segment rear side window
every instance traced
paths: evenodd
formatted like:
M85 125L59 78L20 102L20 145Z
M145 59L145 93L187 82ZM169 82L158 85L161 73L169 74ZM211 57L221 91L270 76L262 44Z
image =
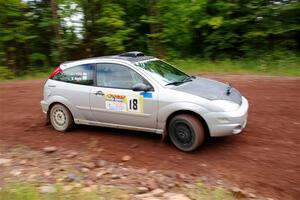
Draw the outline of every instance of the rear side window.
M94 64L83 64L85 65L80 65L69 68L57 74L53 77L53 80L56 80L71 83L86 85L94 85Z

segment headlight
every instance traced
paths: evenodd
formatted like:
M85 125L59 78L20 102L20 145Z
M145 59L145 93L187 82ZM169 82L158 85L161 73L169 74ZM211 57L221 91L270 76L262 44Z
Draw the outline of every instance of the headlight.
M226 100L214 100L213 102L219 107L223 110L226 111L233 111L237 110L240 106L240 105L234 102Z

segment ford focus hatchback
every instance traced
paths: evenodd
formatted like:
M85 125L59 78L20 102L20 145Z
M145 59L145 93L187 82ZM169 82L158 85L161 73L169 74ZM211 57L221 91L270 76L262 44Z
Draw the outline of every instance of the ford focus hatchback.
M167 135L176 147L183 151L193 151L202 144L206 136L216 137L237 134L245 128L247 120L248 102L236 89L226 84L201 77L190 76L171 65L155 57L147 56L140 52L130 52L114 56L92 58L62 63L50 76L44 86L44 98L41 102L42 109L51 123L54 129L58 131L69 131L74 124L80 124L127 129L150 132L161 134L164 139Z

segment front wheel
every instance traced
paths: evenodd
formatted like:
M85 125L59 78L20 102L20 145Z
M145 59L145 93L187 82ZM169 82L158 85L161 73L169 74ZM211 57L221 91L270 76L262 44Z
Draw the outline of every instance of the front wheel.
M174 117L170 122L168 127L169 133L170 138L173 144L179 149L183 151L189 152L194 150L197 148L204 142L205 134L203 126L200 120L195 117L191 115L186 114L182 114Z
M55 130L63 132L67 131L71 129L74 123L73 118L69 110L64 106L60 104L56 104L52 106L50 112L50 121Z

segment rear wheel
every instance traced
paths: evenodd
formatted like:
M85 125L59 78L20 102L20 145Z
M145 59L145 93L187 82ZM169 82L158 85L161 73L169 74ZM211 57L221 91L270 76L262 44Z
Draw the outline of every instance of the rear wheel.
M195 117L191 115L186 114L182 114L174 117L170 122L168 126L169 134L171 140L174 145L179 149L183 151L189 152L194 150L197 148L204 142L205 134L203 126L200 120Z
M50 121L55 130L63 132L70 130L74 124L73 118L69 110L64 106L60 104L56 104L52 106L50 112Z

